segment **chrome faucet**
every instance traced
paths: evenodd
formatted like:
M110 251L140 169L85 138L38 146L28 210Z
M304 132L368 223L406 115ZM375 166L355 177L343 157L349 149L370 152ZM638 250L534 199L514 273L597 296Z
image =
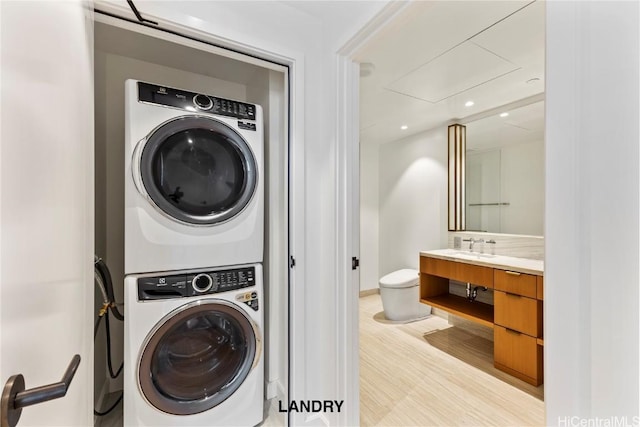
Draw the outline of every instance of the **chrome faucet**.
M473 238L465 239L462 241L469 242L470 242L469 247L469 251L473 253L473 249L474 243L483 243L485 242L484 239L476 239L472 237Z

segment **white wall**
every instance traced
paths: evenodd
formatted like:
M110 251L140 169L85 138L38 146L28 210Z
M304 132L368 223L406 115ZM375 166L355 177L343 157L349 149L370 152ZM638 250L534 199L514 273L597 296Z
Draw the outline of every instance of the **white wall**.
M381 145L379 159L380 182L379 205L379 232L380 236L379 263L379 272L381 276L401 268L419 268L419 251L447 247L447 128L439 129L425 132L397 141Z
M360 291L378 288L379 272L379 145L363 143L360 146Z
M638 424L639 406L639 278L639 196L640 188L639 159L639 102L640 3L636 2L554 2L546 2L547 33L546 58L546 113L545 308L545 394L547 425L588 425L584 418L600 418L600 426L614 416L627 416L626 425ZM581 417L568 424L566 417Z

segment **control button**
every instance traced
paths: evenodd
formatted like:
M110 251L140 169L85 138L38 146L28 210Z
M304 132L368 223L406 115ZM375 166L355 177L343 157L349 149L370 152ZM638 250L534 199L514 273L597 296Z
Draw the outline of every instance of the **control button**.
M256 293L255 291L251 293L251 298L253 299L257 298L257 291Z
M259 303L257 299L253 299L255 300L245 301L246 306L247 305L255 311L258 311L259 309Z
M246 302L252 300L252 294L248 292L240 294L238 294L235 299L241 302Z
M202 273L194 277L192 281L192 286L195 291L201 293L209 291L213 285L213 281L211 277L207 274Z
M212 100L207 96L202 94L198 94L194 96L193 101L196 107L201 110L208 110L212 108L213 104Z

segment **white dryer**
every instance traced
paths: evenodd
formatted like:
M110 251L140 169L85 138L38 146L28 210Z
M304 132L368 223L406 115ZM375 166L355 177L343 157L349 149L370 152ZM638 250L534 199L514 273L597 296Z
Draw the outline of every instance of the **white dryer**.
M125 279L124 426L255 426L263 421L264 376L263 347L263 304L264 300L261 264L211 270L188 270L179 272L131 275Z
M263 262L264 210L263 179L263 119L261 106L128 79L125 86L125 274L212 267Z

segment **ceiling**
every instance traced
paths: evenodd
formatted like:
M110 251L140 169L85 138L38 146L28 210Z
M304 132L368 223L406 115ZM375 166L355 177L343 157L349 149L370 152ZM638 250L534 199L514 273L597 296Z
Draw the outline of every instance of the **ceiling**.
M502 117L498 114L492 114L480 119L466 124L466 145L467 151L474 151L487 150L515 143L542 143L544 139L544 101L540 101L518 108L510 109L507 117Z
M417 1L408 5L397 19L360 49L354 57L359 63L371 63L375 66L371 75L360 78L360 134L362 143L384 143L455 122L464 122L466 118L544 92L544 48L545 44L544 5L542 1L445 1ZM474 101L474 106L466 107L465 102ZM500 120L493 124L502 128ZM488 132L487 123L483 132Z

